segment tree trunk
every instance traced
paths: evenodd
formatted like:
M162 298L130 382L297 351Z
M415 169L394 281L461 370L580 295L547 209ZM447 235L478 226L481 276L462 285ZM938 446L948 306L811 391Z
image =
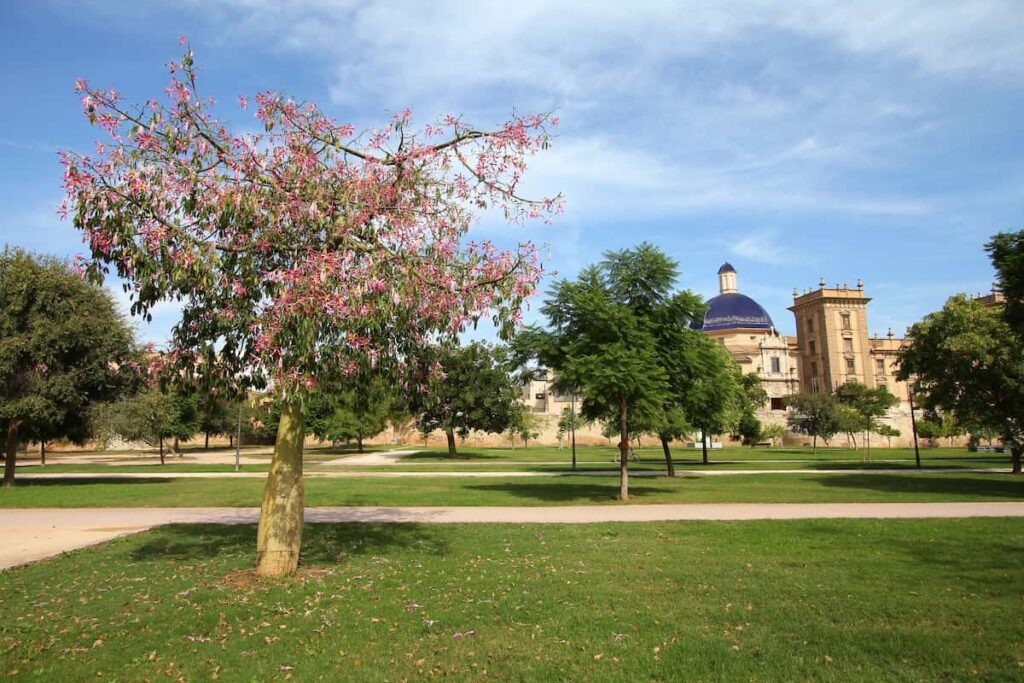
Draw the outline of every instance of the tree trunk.
M1012 474L1020 475L1022 471L1021 460L1022 447L1016 446L1011 448ZM6 484L6 477L5 482Z
M40 445L40 454L41 466L46 466L46 442L41 440Z
M235 439L234 435L229 434L229 446L234 449L235 444L235 442L234 444Z
M449 426L445 428L448 450L448 454L451 458L457 455L456 441L453 428Z
M360 434L357 438L357 452L361 454L362 453L364 453L363 437Z
M18 439L18 431L21 421L16 419L9 419L7 424L6 445L6 457L4 467L3 487L14 487Z
M816 454L817 434L815 433L812 438L812 454Z
M629 496L628 467L629 454L628 427L628 412L626 400L620 397L620 500L627 501Z
M704 465L708 464L707 436L705 431L701 428L702 450L702 460Z
M285 402L282 411L271 466L264 491L258 529L256 563L256 574L265 577L279 577L294 573L298 565L304 516L303 457L304 423L304 407L300 399Z
M660 438L667 467L667 473L670 478L675 476L674 464L671 455L668 439L662 436Z
M182 457L180 450L179 437L175 435L173 443L173 452L179 456L177 457Z
M164 465L165 463L164 439L162 435L159 439L159 449L160 465Z
M204 435L204 450L208 450L209 448L209 442L210 432L205 430Z

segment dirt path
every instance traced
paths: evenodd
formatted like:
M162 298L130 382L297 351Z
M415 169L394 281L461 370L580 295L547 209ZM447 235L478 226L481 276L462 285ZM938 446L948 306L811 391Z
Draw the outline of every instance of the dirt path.
M748 504L689 504L526 507L373 507L307 508L307 523L369 522L384 523L566 523L633 522L679 520L726 520L868 518L880 519L905 518L1024 517L1024 502L958 503ZM0 510L0 534L6 540L0 553L0 569L5 569L169 523L211 523L236 524L257 522L258 508L41 508Z

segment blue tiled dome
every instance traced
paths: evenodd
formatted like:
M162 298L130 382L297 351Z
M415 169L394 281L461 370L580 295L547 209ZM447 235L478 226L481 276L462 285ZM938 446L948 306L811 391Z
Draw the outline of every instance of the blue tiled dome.
M709 300L703 323L699 328L706 332L710 331L734 329L770 329L774 327L773 323L769 315L762 306L748 296L734 292L721 294Z

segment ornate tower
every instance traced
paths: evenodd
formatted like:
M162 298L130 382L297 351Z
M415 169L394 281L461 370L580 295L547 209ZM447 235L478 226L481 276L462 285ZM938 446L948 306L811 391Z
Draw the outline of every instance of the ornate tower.
M859 280L855 289L839 284L829 289L822 278L818 290L808 291L801 295L794 291L794 305L788 309L795 315L802 390L812 392L830 392L849 381L856 381L871 387L876 386L867 329L867 304L871 299L864 295L863 284Z
M736 293L738 291L737 286L737 274L735 268L727 262L722 265L718 271L720 294Z

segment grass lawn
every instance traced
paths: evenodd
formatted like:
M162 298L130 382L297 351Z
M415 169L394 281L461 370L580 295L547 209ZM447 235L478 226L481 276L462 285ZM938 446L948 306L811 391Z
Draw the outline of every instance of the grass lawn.
M206 525L167 527L5 573L0 584L0 675L41 680L395 681L444 676L451 680L740 681L932 681L1019 680L1024 670L1024 573L1024 519L857 520L517 526L307 525L300 576L280 583L262 583L251 576L255 528Z
M1024 478L1005 474L879 474L852 472L848 474L780 474L721 477L633 477L630 503L795 502L892 502L1024 500ZM382 505L386 506L465 505L536 506L570 504L617 504L618 482L616 477L565 476L554 477L438 478L310 478L305 481L306 506ZM260 479L162 479L156 475L145 479L88 481L82 480L21 480L15 488L0 490L0 507L91 507L120 506L167 507L202 506L259 506L264 482Z

